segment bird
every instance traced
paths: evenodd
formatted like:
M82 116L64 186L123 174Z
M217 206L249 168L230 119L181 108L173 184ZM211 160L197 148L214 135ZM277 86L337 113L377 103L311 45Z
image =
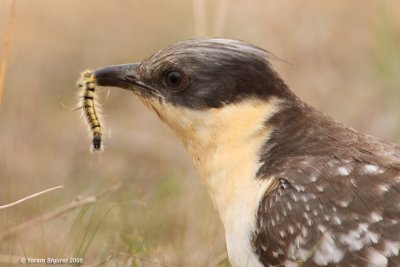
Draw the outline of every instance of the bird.
M291 266L400 266L400 146L360 132L341 123L301 100L288 86L272 66L272 61L277 58L268 51L243 41L220 38L201 38L181 41L162 49L139 63L111 65L96 69L93 73L99 86L117 87L131 91L172 130L182 142L191 158L224 226L228 258L233 267Z

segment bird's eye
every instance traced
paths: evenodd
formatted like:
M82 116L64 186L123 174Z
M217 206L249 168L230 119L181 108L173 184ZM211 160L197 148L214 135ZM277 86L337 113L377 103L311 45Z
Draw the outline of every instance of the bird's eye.
M189 85L190 83L189 79L182 71L175 69L174 69L166 72L165 71L164 78L164 84L171 90L175 92L179 92L186 89Z
M172 88L178 88L181 83L182 79L182 74L180 72L173 70L175 71L169 71L166 75L166 81L168 86Z

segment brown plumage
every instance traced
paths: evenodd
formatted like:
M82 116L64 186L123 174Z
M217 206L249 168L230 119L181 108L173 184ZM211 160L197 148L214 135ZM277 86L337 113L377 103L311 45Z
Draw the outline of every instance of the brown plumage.
M276 129L270 139L264 146L261 160L263 164L259 171L259 178L276 177L278 184L273 192L265 195L259 207L257 226L253 236L253 246L265 266L356 266L400 266L400 184L400 147L371 136L365 135L334 121L323 114L299 102L288 105L267 122L276 125Z

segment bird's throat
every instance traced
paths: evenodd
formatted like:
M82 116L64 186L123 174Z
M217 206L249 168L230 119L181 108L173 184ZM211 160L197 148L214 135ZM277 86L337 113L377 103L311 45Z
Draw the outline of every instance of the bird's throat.
M192 158L202 180L206 187L215 207L218 211L225 229L228 254L233 266L245 266L248 262L252 266L261 266L254 254L250 242L243 242L250 240L256 226L256 216L259 204L266 191L274 184L274 177L257 178L257 173L261 165L260 159L261 151L274 129L267 121L280 110L280 100L272 97L269 101L249 100L215 109L201 110L194 110L175 106L157 101L145 100L146 104L155 111L162 121L171 127L181 140Z
M192 158L202 180L206 186L215 206L223 219L237 201L244 201L252 211L256 209L256 199L260 198L265 190L262 189L266 183L255 178L260 165L259 158L262 147L269 138L273 129L267 122L279 109L280 101L274 97L265 102L254 98L236 104L228 105L223 107L204 110L195 110L187 108L174 106L170 104L157 101L146 100L148 106L155 110L161 120L171 127L181 140ZM243 200L244 197L252 198ZM255 212L250 215L254 216Z

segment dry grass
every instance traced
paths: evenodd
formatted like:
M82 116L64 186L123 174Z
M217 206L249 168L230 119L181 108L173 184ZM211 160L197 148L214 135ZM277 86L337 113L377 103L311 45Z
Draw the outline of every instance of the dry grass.
M0 116L0 203L10 203L23 196L62 184L65 188L29 200L7 209L0 209L0 228L2 233L14 233L0 243L0 262L7 264L24 257L85 257L84 266L227 266L223 227L183 148L173 135L128 92L113 90L103 108L106 123L104 136L105 152L90 153L90 137L78 111L69 111L60 106L58 95L71 108L77 102L75 82L81 70L107 65L138 61L170 43L195 36L212 35L241 39L268 49L291 64L272 62L295 92L302 98L338 119L363 131L400 143L400 54L400 7L395 0L369 2L361 1L279 1L249 0L228 1L194 0L151 1L99 0L71 1L36 0L18 2L18 15L12 30L12 45L0 52L8 56L7 77ZM10 40L9 21L13 0L0 1L0 43ZM83 200L120 182L122 187L102 198L93 198L87 203ZM14 228L27 223L30 227L13 232ZM59 212L72 204L74 208ZM106 98L106 89L99 94Z
M57 186L55 187L49 188L36 193L30 195L18 200L11 203L6 204L4 205L0 205L0 210L3 209L10 208L19 204L25 201L27 201L31 199L39 196L57 189L60 189L64 187L62 186Z
M2 50L0 66L0 110L1 108L2 99L3 95L4 85L6 77L8 60L10 49L11 36L15 19L16 11L16 0L13 0L11 3L10 13L9 17L9 21L7 27L5 38Z

